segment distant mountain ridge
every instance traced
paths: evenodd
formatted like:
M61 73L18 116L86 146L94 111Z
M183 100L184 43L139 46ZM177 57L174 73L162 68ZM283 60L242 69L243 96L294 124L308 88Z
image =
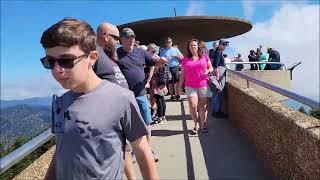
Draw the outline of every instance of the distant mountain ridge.
M22 104L10 107L1 109L1 113L0 117L1 121L0 128L0 142L2 147L8 147L13 144L14 141L19 137L33 137L37 135L41 132L47 129L51 126L51 107L38 105L39 106L33 106Z
M31 99L21 100L5 101L1 101L1 107L0 122L1 120L0 129L0 143L1 147L7 148L11 146L18 138L28 138L26 139L32 138L47 129L51 127L51 98L29 98Z
M14 106L23 104L31 106L47 106L47 107L51 106L52 97L35 97L34 98L30 98L22 100L0 100L0 105L1 109L8 108L8 107L12 107Z

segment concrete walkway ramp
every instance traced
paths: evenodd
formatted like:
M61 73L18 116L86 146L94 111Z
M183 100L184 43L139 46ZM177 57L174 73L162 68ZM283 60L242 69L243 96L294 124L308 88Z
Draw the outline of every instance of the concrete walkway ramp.
M207 124L209 132L205 134L190 135L190 131L193 127L193 123L188 108L188 104L184 97L181 101L171 102L167 101L167 123L163 125L158 124L152 126L152 147L156 152L159 157L159 161L157 163L160 179L167 180L189 180L220 179L224 180L228 179L255 180L273 179L271 171L263 165L263 162L256 158L256 154L254 148L240 132L240 131L232 126L227 119L214 119L209 114ZM14 179L20 180L31 179L43 179L48 168L55 146L43 155L16 177ZM137 163L134 164L138 178L142 179Z
M262 180L265 179L273 179L272 173L256 156L255 150L245 137L240 132L240 131L232 126L227 119L218 119L212 118L208 113L208 118L207 125L209 132L205 134L191 135L190 131L193 127L193 122L189 113L188 103L184 97L181 101L172 102L167 100L167 123L163 125L157 124L152 126L152 147L159 157L157 164L159 173L161 179L245 179L243 180L252 179ZM135 164L137 175L140 180L141 176L136 163Z

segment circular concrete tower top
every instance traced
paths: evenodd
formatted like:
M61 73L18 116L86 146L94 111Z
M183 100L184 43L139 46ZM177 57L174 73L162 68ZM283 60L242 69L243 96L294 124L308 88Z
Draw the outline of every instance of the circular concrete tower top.
M197 38L198 39L206 42L210 41L214 41L223 38L229 38L237 36L245 33L249 31L252 27L251 23L245 20L240 19L236 18L216 16L178 16L176 17L169 17L137 21L125 24L119 25L118 28L120 30L126 27L129 27L135 31L136 39L142 42L139 44L146 44L154 42L160 45L163 45L164 38L169 37L173 38L174 43L179 44L185 44L185 42L193 38Z

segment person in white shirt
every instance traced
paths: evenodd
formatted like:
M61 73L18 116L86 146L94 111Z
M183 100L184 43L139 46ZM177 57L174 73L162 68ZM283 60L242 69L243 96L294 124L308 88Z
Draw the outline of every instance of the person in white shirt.
M223 54L223 57L225 62L226 68L231 69L230 65L228 64L226 64L231 62L231 59L226 55L228 54Z

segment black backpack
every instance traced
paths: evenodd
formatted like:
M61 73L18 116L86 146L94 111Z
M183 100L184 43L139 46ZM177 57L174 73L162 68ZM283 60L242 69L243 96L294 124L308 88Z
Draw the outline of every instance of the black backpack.
M172 81L172 75L168 66L163 66L165 67L160 68L157 75L158 79L158 82L161 84L167 84Z

